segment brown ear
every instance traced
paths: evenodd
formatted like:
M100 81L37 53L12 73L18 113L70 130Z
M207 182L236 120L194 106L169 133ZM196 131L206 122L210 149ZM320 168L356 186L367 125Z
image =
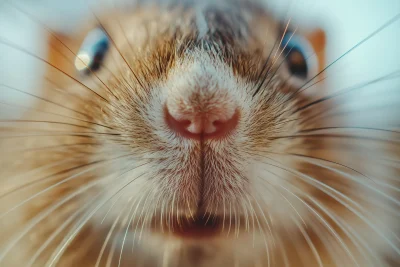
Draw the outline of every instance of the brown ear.
M47 32L47 63L46 79L48 83L55 85L59 88L62 88L75 81L72 79L79 79L78 74L75 68L74 63L76 55L79 49L79 44L80 38L65 35L52 32Z
M318 72L322 71L324 69L326 62L326 37L325 32L321 29L318 28L314 30L309 32L305 32L305 36L310 43L313 47L316 56L318 60Z

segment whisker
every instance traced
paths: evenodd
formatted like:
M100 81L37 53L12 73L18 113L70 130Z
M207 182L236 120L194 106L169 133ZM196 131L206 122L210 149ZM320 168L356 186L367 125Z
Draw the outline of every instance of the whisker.
M95 267L99 267L100 265L101 260L108 243L109 243L111 236L116 226L119 221L121 216L124 212L129 203L129 201L128 201L121 210L121 211L116 218L111 226L109 231L101 248L97 259L95 265ZM119 195L122 196L122 195L123 194Z
M310 248L314 257L316 258L318 266L321 267L325 266L324 265L322 262L322 261L317 249L316 248L310 237L307 233L303 225L297 223L296 220L293 220L296 224L302 235L306 241L306 242Z
M53 64L42 58L17 45L7 41L5 39L1 38L0 39L0 44L2 44L24 53L32 57L37 59L42 62L50 66L56 70L63 74L84 88L87 89L105 102L111 105L111 103L105 98L81 82L80 81Z
M312 162L313 160L317 161L322 161L328 163L335 164L333 165L343 167L356 173L364 177L369 179L376 184L376 182L371 178L359 171L355 169L344 164L338 163L338 162L322 158L313 157L313 156L299 154L295 153L291 153L281 154L277 153L280 155L287 156L291 156L303 158L303 160L307 159ZM327 167L321 165L322 168Z
M28 92L26 92L17 88L4 84L0 84L0 86L8 89L20 92L20 93L28 95L32 97L43 101L54 105L58 107L61 107L65 109L81 115L89 119L90 119L90 116L84 113L73 109L55 102L54 102L43 97L38 96ZM1 43L1 38L0 41Z
M303 122L301 123L307 124L305 123L310 124L312 125L316 120L321 121L326 121L330 119L339 118L344 118L347 116L351 116L351 114L355 114L362 112L373 112L391 108L391 112L395 110L398 107L399 103L395 103L389 104L388 103L381 105L371 105L367 107L350 108L344 108L340 107L340 103L338 103L338 105L334 107L328 108L327 108L323 111L312 116L305 118L303 118ZM338 108L339 107L341 111L339 113L338 111L334 112L336 108ZM301 119L296 119L299 120Z
M382 196L393 203L399 206L400 206L400 202L396 199L386 194L374 186L369 185L371 184L366 184L359 180L346 173L334 168L321 164L315 163L315 161L321 161L331 163L337 166L339 166L344 167L357 173L364 177L369 179L377 185L377 183L369 177L358 171L345 165L331 161L320 158L313 157L309 156L294 154L284 154L287 156L294 156L302 158L303 160L312 164L323 168L329 170L333 172L341 175L341 177L346 178L350 180L355 182L364 187L366 187L371 190ZM265 157L276 163L280 164L279 162L268 157ZM400 215L398 212L396 212L397 216ZM278 166L272 165L270 165L276 167ZM321 183L324 184L325 186L325 183Z
M56 187L74 179L78 178L82 175L99 167L98 164L103 163L109 163L113 161L118 160L125 157L132 156L134 155L130 153L125 155L119 156L112 159L104 160L100 160L85 164L74 168L77 169L90 166L92 166L90 168L68 177L50 186L43 190L42 190L23 201L16 205L12 208L5 212L1 214L0 215L0 219L7 215L18 208L26 204L30 201L36 198L44 193L49 191Z
M106 266L106 267L110 267L112 266L112 262L114 258L114 253L115 255L116 248L118 244L118 240L116 239L114 239L112 243L112 245L107 257Z
M295 223L305 239L313 253L313 254L317 260L319 266L323 266L323 264L318 252L309 236L302 225L297 222L297 220L293 219L292 219L294 223ZM279 194L284 198L295 211L303 222L303 225L307 226L306 225L303 219L294 207L292 203L278 190ZM273 172L268 170L265 170L269 173L279 178L281 178L280 176ZM345 232L349 237L354 243L354 241L348 232L349 231L345 231ZM332 219L336 222L338 222L328 214L327 215ZM277 186L271 185L273 184L267 183L271 186L275 187ZM346 229L341 229L344 230Z
M122 240L122 244L121 246L119 258L118 263L118 267L120 267L122 258L123 251L126 240L130 226L134 217L135 213L134 211L132 214L132 216L130 216L131 213L134 206L135 202L133 202L127 214L128 222L125 233Z
M33 266L33 265L42 252L46 249L53 240L74 220L85 210L91 205L96 202L98 197L102 192L101 192L94 196L92 201L90 201L86 202L84 206L83 206L79 209L73 214L59 227L54 231L51 235L39 248L32 257L28 264L29 267ZM114 226L115 228L116 222L117 222L119 217L122 214L123 210L123 208L121 212L115 221L112 227L112 230Z
M142 194L137 203L134 211L133 216L135 216L143 199L146 194ZM136 223L135 228L133 231L134 231L133 242L133 246L134 248L134 244L136 237L137 228L139 223L139 218ZM133 228L133 225L132 226Z
M84 142L86 143L74 143L58 145L50 146L36 147L34 148L22 149L8 150L6 151L8 155L12 153L17 153L32 152L57 150L65 148L79 147L90 146L101 146L99 145L101 144L92 142L93 143ZM86 150L85 152L81 152L83 153L87 153Z
M141 81L137 75L134 71L131 66L123 55L120 49L119 49L111 35L110 35L104 26L96 15L93 11L91 11L93 15L101 27L110 39L111 42L116 50L127 66L130 70L132 74L141 87L144 89L146 88Z
M87 120L80 119L78 118L60 114L42 110L34 108L22 106L21 105L11 104L0 101L0 104L3 105L8 106L12 108L16 108L16 107L27 110L35 111L41 113L53 115L57 116L74 120L82 122L99 126L112 130L115 130L112 127L101 124L100 123Z
M309 162L317 166L330 170L334 172L343 175L340 177L345 177L364 186L381 195L392 202L400 207L400 201L392 197L391 197L380 190L377 189L373 186L366 184L363 183L357 179L354 179L352 176L345 173L336 169L320 164L315 163L315 161L319 160L324 161L331 163L336 164L340 166L346 167L367 178L374 182L377 186L376 182L369 177L359 172L354 169L338 163L329 161L328 160L311 157L305 156L300 156L306 158L307 158Z
M280 44L282 41L284 37L284 33L280 39L280 42L278 42L279 40L279 38L277 38L262 68L262 70L259 75L257 80L260 80L261 78L261 81L258 85L257 88L253 94L253 98L257 95L263 85L265 81L268 76L269 72L271 68L271 63L270 66L267 65L270 63L270 59L273 52L277 44L279 43L278 48L275 53L276 54L279 49ZM286 26L285 33L288 27L290 23L290 18ZM262 80L261 77L263 73L264 69L266 69L265 74ZM269 67L267 68L266 68L267 66Z
M294 169L275 165L273 164L262 162L262 163L272 167L275 167L279 169L292 174L299 178L308 184L320 190L337 201L339 203L345 207L355 215L362 220L375 232L392 247L393 250L400 255L400 249L390 240L372 223L362 214L351 206L346 203L341 199L343 199L349 202L360 210L366 214L370 213L358 203L352 199L341 192L324 183L309 175L304 174ZM392 235L398 238L393 232Z
M249 207L251 211L252 215L249 216L252 218L253 240L253 248L255 245L255 219L257 222L257 224L260 231L263 236L266 236L266 234L261 226L261 224L256 212L255 211L253 205L252 205L250 200L248 196L246 194L246 198L249 205ZM271 236L272 238L274 237L272 236Z
M8 124L17 123L17 124L24 123L30 123L39 124L44 123L42 124L47 124L54 125L52 124L59 125L63 125L86 129L93 130L93 128L91 127L77 124L64 122L54 121L36 120L29 120L15 119L17 120L9 119L0 119L0 123L4 123Z
M130 227L136 214L137 209L140 203L140 200L139 202L136 206L135 210L133 212L132 211L133 209L135 202L133 202L129 211L127 214L128 222L125 232L122 242L118 263L118 267L120 267L121 266L122 258L123 251L126 240L128 233ZM142 212L143 212L145 206L149 195L148 193L147 196L144 205L143 203ZM143 213L141 213L137 221L139 222L141 218L142 214ZM133 240L135 240L135 236L134 235ZM132 213L132 214L130 217L131 211Z
M256 198L253 198L263 218L265 223L267 226L269 233L272 238L272 242L275 247L276 245L275 240L276 238L272 231L271 225L270 224L267 219L265 214L260 204Z
M396 79L400 77L400 71L398 70L397 70L387 74L379 77L375 79L352 86L345 89L342 89L335 93L329 96L323 97L319 99L300 107L291 113L294 114L309 108L315 105L323 102L351 92L357 90L362 89L370 85L371 85L384 81L394 79Z
M72 168L65 169L44 177L33 181L24 183L22 186L16 187L0 195L0 200L10 195L11 194L23 189L27 188L38 183L47 181L47 180L58 176L59 175L63 174L88 166L88 164L83 164L81 165L75 166ZM55 164L50 164L42 166L27 173L25 176L28 174L32 175L34 174L42 171L48 169L61 165L74 160L78 160L84 158L82 157L72 159L68 159L64 161L58 162L53 163ZM22 174L17 176L11 177L11 178L15 179L25 174Z
M0 255L0 263L4 258L5 256L18 242L21 239L35 226L41 221L45 218L47 217L58 208L62 206L64 204L78 195L99 184L105 181L102 180L104 179L100 179L89 183L86 185L78 189L78 190L64 198L63 198L49 208L41 212L34 217L24 229L24 230L19 232L17 236L18 237L14 237L13 241L4 249ZM96 195L95 199L98 196Z
M95 136L121 136L121 134L114 133L96 132L73 132L51 131L44 131L43 132L46 134L32 134L28 135L24 134L12 135L0 135L0 140L11 139L21 138L40 137L78 137L91 138L95 138ZM107 140L114 141L119 141L119 139L109 139Z
M77 54L73 52L69 46L64 43L61 39L57 37L57 34L56 34L51 30L42 22L39 19L23 9L19 6L6 0L7 2L17 10L25 15L29 18L34 22L41 26L44 29L55 39L72 54L75 58L79 59L81 63L85 65L92 75L93 75L107 88L110 93L112 93L112 91L96 74L84 61L79 58ZM60 51L53 46L51 47L58 52L58 53L64 57L64 59L73 65L75 64L69 59Z
M319 212L318 212L303 200L294 193L286 188L286 187L279 185L279 186L292 195L308 208L320 221L334 236L349 256L356 265L356 266L360 266L356 260L346 244L345 244L343 240L327 221L323 218Z
M335 129L344 130L355 130L353 129L362 130L367 130L385 132L400 134L400 131L390 130L391 129L377 128L370 127L352 126L329 126L327 127L321 127L309 129L300 130L298 133L310 133L317 132L325 130L331 130Z
M229 203L229 224L227 234L228 238L231 230L232 222L232 205L230 201Z
M146 212L142 220L142 224L138 239L139 241L142 240L142 236L145 224L149 217L147 216L151 213L147 212ZM151 193L155 190L153 188L148 194L148 196L145 201L142 209L142 212L144 211L147 203L147 199L149 199L150 193ZM141 219L142 215L142 214L139 217L138 222ZM179 222L179 218L177 221ZM154 195L151 196L154 197ZM178 217L178 212L177 215ZM147 208L146 210L148 210Z
M107 217L110 212L113 208L123 195L121 193L112 204L108 210L107 211L100 224L103 224Z
M319 138L328 139L328 138L335 139L346 139L350 140L355 139L359 141L372 141L385 143L390 144L395 146L399 145L400 141L389 139L380 138L372 137L368 137L359 135L331 134L299 134L295 135L281 136L271 137L271 140L284 139L293 139L297 138L312 139L321 139Z
M359 236L356 231L351 231L353 230L348 223L344 222L334 213L329 211L327 207L326 207L310 196L308 196L309 201L310 200L317 206L333 221L341 228L350 239L364 257L366 259L368 258L363 250L352 236L355 236L358 241L361 242L363 247L367 249L369 253L369 255L373 255L373 257L379 261L377 257L370 247L369 247L367 242L366 242L360 237ZM347 225L348 231L345 226L345 225ZM372 267L375 264L371 264Z
M130 181L120 188L108 198L97 205L89 214L85 214L84 218L76 224L73 228L77 228L74 230L69 232L60 244L55 250L53 254L50 258L46 266L51 266L55 265L61 255L70 243L76 236L79 232L95 213L110 200L113 198L128 186L138 179L142 177L145 173L142 173L142 174L136 177ZM125 172L118 177L120 177L128 173L134 169L136 168L136 167L132 169Z
M395 22L399 19L400 19L400 13L396 15L366 37L360 41L340 56L320 71L314 76L311 78L300 87L292 94L291 98L301 92L303 88L317 77L328 69L337 62L353 51L360 46L380 32Z
M283 33L280 39L280 41L278 46L279 47L277 48L281 47L282 43L282 42L285 36L291 21L291 19L290 17L286 25ZM277 54L279 50L278 48L275 53L273 57L273 61L274 63L277 57ZM294 34L294 32L290 38L290 40L293 36ZM286 45L290 42L288 41L285 46L286 48ZM281 52L281 53L283 52L283 48Z
M265 87L268 88L269 85L272 80L283 65L284 64L286 60L293 48L294 47L290 48L288 52L286 53L284 57L281 61L278 66L275 70L270 76L271 76L267 83L266 83ZM283 52L286 47L294 35L297 28L295 30L290 37L287 42L284 48L282 48L282 50L279 56L280 58L280 56ZM271 70L276 63L278 59L275 59L277 60L273 62L271 68Z

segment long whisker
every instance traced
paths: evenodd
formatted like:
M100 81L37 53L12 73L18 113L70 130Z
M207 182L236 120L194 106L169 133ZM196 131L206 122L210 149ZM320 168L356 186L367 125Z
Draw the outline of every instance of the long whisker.
M300 87L292 94L291 98L292 98L296 95L301 92L304 87L328 69L333 65L360 46L366 42L380 32L395 22L399 19L400 19L400 13L395 16L389 20L380 27L374 31L362 40L348 50L343 54L336 59L311 78Z
M340 107L341 103L335 102L339 104L334 107L329 107L325 108L325 110L321 112L308 117L307 118L297 119L295 120L302 120L301 123L306 125L308 124L312 125L317 121L328 121L329 119L340 118L344 118L353 114L363 112L370 112L379 111L385 109L390 109L391 112L396 110L396 109L400 103L388 103L377 105L370 105L367 107L350 108L346 108ZM338 107L340 111L335 111Z
M303 219L297 211L293 206L293 204L279 191L282 191L277 188L278 187L268 183L269 185L274 187L278 189L278 191L280 194L289 204L295 211L303 222L303 225L302 225L297 222L293 217L292 220L295 223L305 239L313 253L316 259L317 259L318 265L322 267L323 265L321 258L319 254L312 241L307 233L304 228L305 223ZM265 170L269 173L279 178L281 178L280 176L273 172L268 170ZM346 230L346 234L348 234L352 241L355 242L347 231ZM338 220L334 220L335 222Z
M82 60L77 56L77 54L72 51L69 46L68 46L51 30L43 23L36 17L25 10L23 9L15 3L5 0L14 8L25 15L29 18L35 23L39 25L44 29L55 39L72 54L77 58L79 59L81 63L85 65L85 66L91 73L93 75L107 88L109 92L112 92L108 86L97 76L95 72L93 72L91 68ZM68 62L72 63L69 59L65 57L62 53L53 47L53 49L57 50L58 53L64 56L64 57Z
M0 255L0 263L4 258L5 256L18 242L24 236L36 225L45 218L47 217L54 211L70 200L74 198L78 195L99 184L105 182L103 181L111 177L111 175L102 179L91 182L84 186L78 189L78 190L57 202L57 203L53 205L49 208L36 215L25 228L24 230L19 232L17 237L15 237L11 243L4 249ZM93 198L95 199L101 192ZM108 190L103 190L104 193Z
M361 219L375 232L392 247L394 251L400 255L400 249L390 240L384 235L380 229L379 229L369 220L362 214L351 206L343 201L343 199L347 201L356 207L364 213L369 215L369 212L358 203L353 200L341 192L322 182L318 180L311 176L302 173L294 169L275 165L273 164L262 162L262 163L272 167L275 167L284 171L292 174L301 179L308 184L309 184L325 193L337 201L342 205ZM397 237L393 232L393 236Z
M322 217L320 213L318 212L303 200L298 196L288 189L286 187L279 185L279 186L292 195L308 208L320 221L334 236L341 245L346 252L351 258L354 263L358 266L359 266L358 262L357 261L354 257L347 245L345 244L343 240L339 235L326 220Z
M293 156L298 157L305 161L333 172L341 175L341 177L348 179L357 183L364 187L366 187L371 190L382 196L388 200L392 202L398 206L400 206L400 202L396 199L386 194L380 190L375 187L377 186L372 186L369 184L363 183L363 181L361 181L344 172L334 168L318 163L316 163L316 161L320 161L330 163L339 166L344 167L357 173L369 179L377 185L377 183L373 180L367 176L356 170L345 165L337 163L333 161L330 161L325 159L308 156L295 154L286 154L286 156ZM272 161L277 163L280 164L279 162L268 157L265 157ZM396 212L396 216L400 216L400 213ZM389 186L389 185L384 184L384 185ZM278 166L272 165L276 167Z
M41 113L53 115L61 117L78 121L82 122L99 126L112 130L114 130L114 128L105 125L100 123L87 120L80 119L78 118L65 115L51 112L38 109L29 107L21 106L22 105L11 104L3 102L0 101L0 104L8 106L12 108L16 108L16 107L27 110L34 111Z
M98 194L94 196L92 201L90 201L86 202L84 206L83 206L79 209L73 214L61 225L54 231L51 235L39 248L32 257L28 264L29 267L32 266L40 255L49 245L63 230L85 210L91 205L97 201L98 200L98 196L105 191L105 189L103 192L99 192ZM112 230L114 228L120 216L124 210L123 208L112 226Z
M357 90L365 88L370 85L371 85L384 81L394 79L396 79L400 77L400 71L398 70L397 70L387 74L379 77L375 79L352 86L345 89L342 89L335 93L329 96L323 97L321 98L298 108L294 111L293 110L292 114L298 113L296 112L302 111L311 107L315 105L323 102L351 92Z
M66 236L60 244L55 250L53 254L50 258L46 266L52 266L56 264L64 250L65 250L70 243L76 236L79 232L95 213L109 201L135 181L145 175L145 173L143 173L138 176L133 179L132 179L127 183L125 184L109 197L103 201L98 204L92 211L84 216L81 221L80 221L72 228L77 228L66 235ZM130 172L132 170L129 170L120 175L120 177Z
M144 216L138 240L140 241L142 238L142 236L146 222L149 222L150 224L151 216L150 218L151 212L148 211L150 210L148 207L147 211ZM150 194L150 193L154 193L154 188L153 189L152 188L148 194L149 196ZM147 202L146 201L142 208L145 208ZM154 194L152 196L152 198L154 198ZM141 217L139 215L139 221ZM179 218L178 217L178 222L179 222ZM177 215L178 216L178 212Z
M26 204L32 200L49 191L60 185L64 184L67 182L80 177L84 174L95 169L100 167L99 164L102 163L110 163L117 160L121 159L125 157L131 156L134 155L130 153L125 155L119 156L112 159L104 160L100 160L85 164L84 164L78 167L81 168L91 166L90 168L68 177L42 190L21 202L2 214L0 214L0 219L5 217L7 215L13 211Z
M392 133L399 134L400 134L400 131L393 130L381 128L368 127L354 126L332 126L328 127L320 127L308 129L304 129L297 132L302 134L305 133L312 133L325 130L355 130L353 129L360 130L375 131Z
M121 136L121 134L115 133L95 132L71 132L51 131L41 131L45 133L46 134L28 134L30 135L24 134L4 135L0 135L0 140L9 139L23 138L36 137L70 137L72 136L76 137L95 138L95 136ZM114 139L109 139L114 141L120 141L117 139L113 140Z
M62 125L73 126L74 127L86 129L93 130L93 127L86 126L72 123L63 122L55 121L37 120L23 120L19 119L15 120L10 119L8 120L4 120L0 119L0 123L6 123L10 124L15 123L21 124L19 123L31 123L38 124L42 123L44 124L48 124L52 125L53 124L58 125Z
M146 88L141 81L138 76L134 71L131 66L123 55L120 49L119 49L111 35L109 34L107 30L96 15L92 10L92 13L95 18L101 27L110 39L111 42L116 50L127 66L130 70L132 74L141 87L144 89Z
M282 34L282 36L279 42L279 38L277 38L263 66L260 75L259 75L257 80L260 80L260 81L258 85L257 84L257 88L253 94L253 98L256 96L262 87L265 81L269 74L272 64L271 63L269 67L268 64L270 63L270 59L273 52L276 46L277 45L278 45L278 49L276 50L275 55L279 49L281 43L284 37L284 34ZM290 18L286 26L285 33L290 23ZM264 69L266 69L263 79L260 79L263 73ZM268 69L267 67L268 65Z
M106 263L106 267L112 267L112 263L114 258L114 253L115 255L116 248L118 244L118 241L115 237L112 243L111 247L108 254Z
M8 89L20 92L20 93L28 95L32 97L43 101L57 106L81 115L85 117L90 119L90 116L84 113L73 109L50 100L43 97L32 94L33 93L26 92L17 88L4 84L0 84L0 86ZM0 41L1 43L1 38Z
M8 150L6 151L9 156L12 153L30 152L47 151L49 152L53 150L58 150L63 151L62 149L66 148L79 147L95 147L100 145L99 143L91 142L92 143L86 142L82 143L71 143L58 145L50 146L46 146L23 149ZM88 152L83 152L81 153L88 154ZM79 153L81 152L76 152Z
M132 212L135 202L133 202L127 214L128 222L127 227L126 225L126 230L122 240L122 246L121 246L119 258L118 263L118 267L120 267L121 264L123 251L126 240L130 226L133 220L135 213L136 212ZM133 214L130 216L131 212Z
M327 134L321 133L323 134L300 134L284 136L275 136L270 138L271 140L286 139L294 139L298 138L307 139L343 139L351 140L368 141L380 142L381 143L390 144L394 146L396 146L400 145L400 141L394 140L388 138L384 138L370 137L358 135L342 134Z
M142 194L137 203L135 209L133 213L133 217L137 215L136 214L142 202L142 201L146 195L147 194ZM138 228L139 222L140 221L138 218L136 225L135 223L135 228L133 229L134 233L133 239L133 243L132 247L134 247L134 243L136 238L137 226ZM133 228L133 225L132 226Z
M376 253L372 251L372 250L368 245L368 243L363 240L362 239L352 228L348 223L342 222L341 223L340 217L334 215L336 215L336 214L332 212L329 211L328 208L323 205L313 198L309 196L308 199L310 200L317 206L333 221L340 227L350 239L357 247L359 251L363 254L364 258L366 259L368 258L363 249L361 248L360 247L358 243L352 236L355 236L357 240L361 243L363 247L367 249L369 253L369 255L373 255L374 258L378 260ZM349 227L349 230L345 229ZM372 267L375 264L371 264ZM347 227L344 226L347 225Z
M73 167L68 167L68 168L46 176L29 182L25 182L22 186L17 186L2 194L0 194L0 200L20 190L28 188L39 183L42 183L60 175L68 173L75 170L81 169L88 166L95 164L101 163L105 163L106 161L103 160L99 161L95 161L83 164L80 164ZM87 157L83 156L76 156L72 159L69 159L61 161L58 161L54 163L41 166L38 168L32 170L27 173L23 173L13 177L9 177L9 179L16 179L22 176L26 177L27 176L32 176L37 173L39 173L44 170L54 167L60 166L68 162L71 162L75 160L78 161ZM88 154L87 152L84 154Z
M100 265L101 260L108 243L109 243L111 237L113 232L114 232L116 226L119 221L121 216L125 211L126 208L130 202L128 201L121 210L121 211L114 221L111 227L100 250L98 257L96 261L95 267L99 267ZM119 195L122 196L122 195L123 194Z
M7 41L2 38L0 38L0 44L2 44L10 47L14 49L22 52L32 57L37 59L42 62L50 66L66 76L84 88L87 89L95 95L101 99L108 104L112 105L111 104L108 100L81 82L80 81L69 74L65 72L58 67L44 59L36 55L21 47L17 45Z

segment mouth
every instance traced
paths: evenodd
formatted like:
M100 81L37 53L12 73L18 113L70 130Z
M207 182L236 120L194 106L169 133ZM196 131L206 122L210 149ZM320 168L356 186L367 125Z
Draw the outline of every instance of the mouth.
M221 225L222 221L219 217L203 216L199 216L199 217L188 219L181 221L179 225L174 229L173 234L180 237L185 238L208 238L213 237L219 234L221 230Z
M184 239L203 239L216 237L222 232L223 219L218 216L207 214L190 217L178 217L172 218L161 226L158 223L158 227L152 228L157 232L162 232L163 234L173 236Z

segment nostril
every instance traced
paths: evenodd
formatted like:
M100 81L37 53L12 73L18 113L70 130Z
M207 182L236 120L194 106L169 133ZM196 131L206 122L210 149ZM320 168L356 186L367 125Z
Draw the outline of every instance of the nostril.
M176 120L184 127L189 127L192 122L189 120Z
M220 120L217 120L213 122L213 125L216 127L218 127L224 124L224 122Z

